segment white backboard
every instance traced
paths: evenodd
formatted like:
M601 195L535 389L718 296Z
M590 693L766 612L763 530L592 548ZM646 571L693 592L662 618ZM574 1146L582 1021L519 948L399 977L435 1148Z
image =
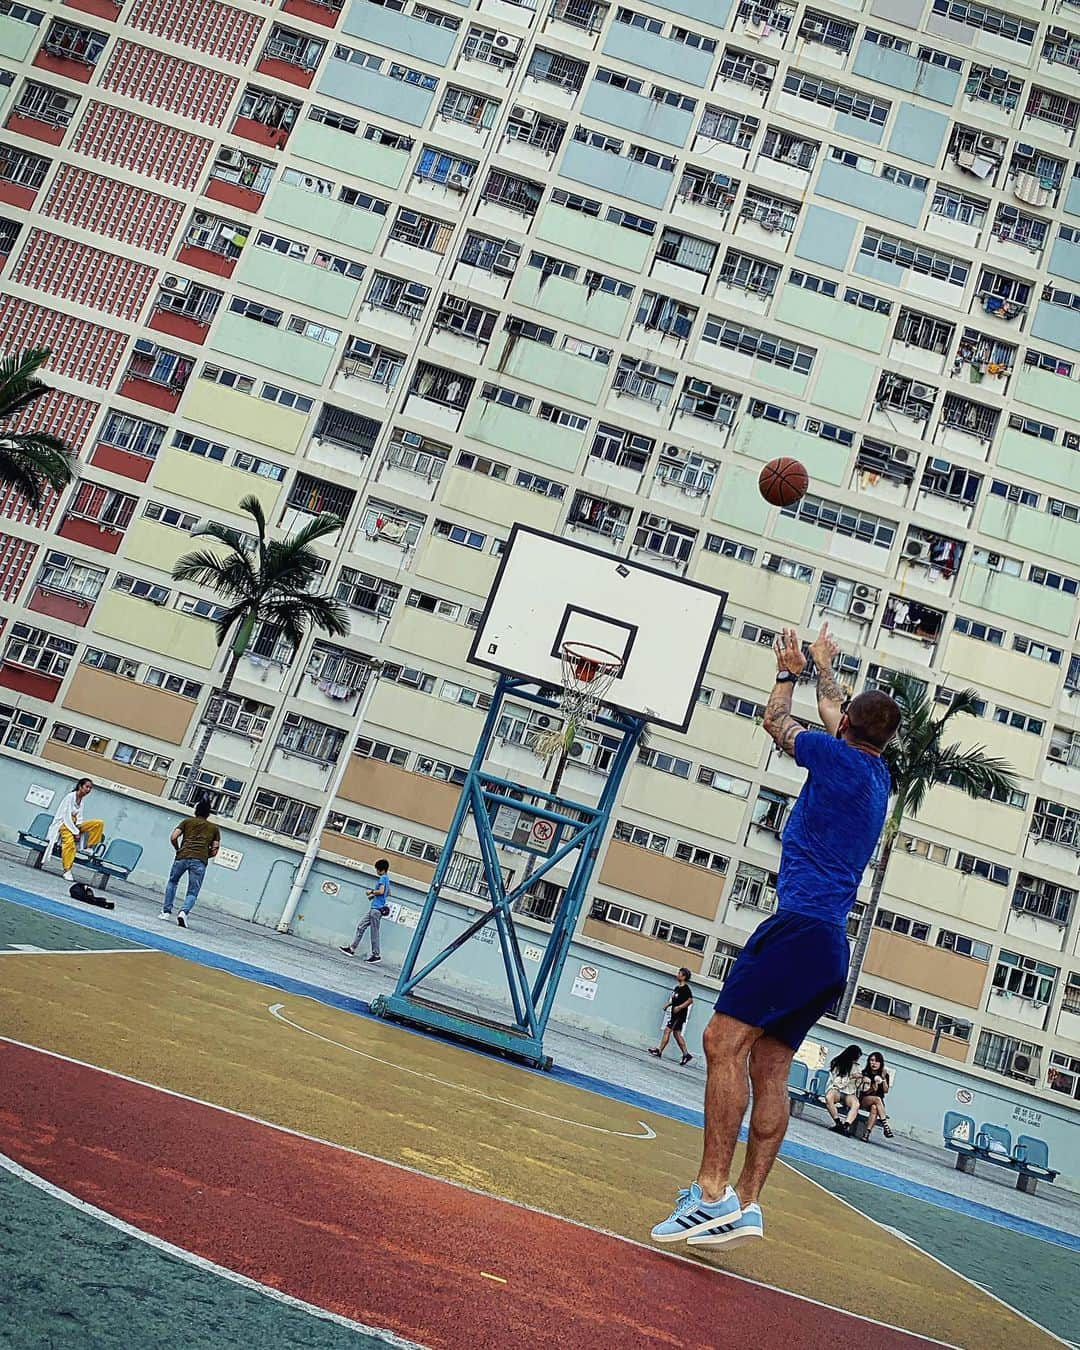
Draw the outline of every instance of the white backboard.
M561 644L569 639L608 649L623 659L624 666L603 701L676 730L687 730L726 599L723 592L620 557L520 525L513 527L470 651L472 663L554 687L562 687Z

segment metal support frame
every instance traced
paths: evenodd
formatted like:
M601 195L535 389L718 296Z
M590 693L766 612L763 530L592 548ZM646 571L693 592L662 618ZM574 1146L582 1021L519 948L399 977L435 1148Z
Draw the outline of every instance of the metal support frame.
M620 738L598 805L585 805L541 788L524 787L483 768L507 695L558 712L558 699L529 680L503 674L499 680L394 992L376 999L371 1010L378 1016L419 1026L501 1051L546 1069L552 1063L543 1051L543 1039L578 919L619 789L645 724L645 720L615 711L598 716L594 724ZM418 990L460 947L491 922L496 929L514 1018L505 1024L485 1019L418 996ZM489 907L443 949L420 964L420 958L459 839L470 820L477 835ZM526 969L511 909L543 875L576 852L578 859L554 917L538 969L532 977ZM536 854L539 863L508 891L504 883L493 825L495 813L504 806L550 822L555 828L550 854ZM529 945L542 946L544 936L529 930Z

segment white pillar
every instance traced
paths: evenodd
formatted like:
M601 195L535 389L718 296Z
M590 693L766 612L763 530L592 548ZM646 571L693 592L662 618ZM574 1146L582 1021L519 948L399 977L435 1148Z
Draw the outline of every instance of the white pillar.
M381 662L371 662L353 727L344 743L324 800L304 853L296 872L291 890L277 926L278 933L288 933L305 888L308 877L318 855L322 833L353 753L356 732L363 724L382 669Z

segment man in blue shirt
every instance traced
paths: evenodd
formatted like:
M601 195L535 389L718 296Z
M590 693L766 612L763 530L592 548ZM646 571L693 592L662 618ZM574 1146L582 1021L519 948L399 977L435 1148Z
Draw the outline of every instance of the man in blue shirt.
M364 934L370 930L371 953L367 960L368 964L381 962L380 933L381 919L388 914L391 891L388 859L379 859L375 865L377 879L374 887L366 893L371 904L369 911L357 927L352 943L339 948L348 955L353 956Z
M774 644L779 671L762 721L769 736L809 774L785 828L777 884L778 910L751 935L725 982L703 1037L707 1063L704 1153L697 1179L679 1195L674 1213L652 1230L654 1240L706 1246L735 1245L764 1236L758 1197L782 1143L789 1117L787 1078L792 1058L811 1027L844 990L848 969L847 918L884 823L890 794L890 776L881 754L899 729L900 709L881 691L864 692L849 703L830 672L837 649L824 624L809 653L817 670L817 708L826 732L807 731L790 713L793 689L808 664L794 629L785 629ZM753 1084L753 1101L745 1162L734 1187L729 1184L733 1152Z

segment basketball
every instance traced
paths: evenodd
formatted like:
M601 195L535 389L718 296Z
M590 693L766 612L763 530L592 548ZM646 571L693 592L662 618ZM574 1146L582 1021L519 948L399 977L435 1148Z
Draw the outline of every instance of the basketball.
M805 494L809 484L808 474L802 463L790 457L781 457L768 462L762 469L759 476L759 490L763 498L772 505L784 507L794 504Z

